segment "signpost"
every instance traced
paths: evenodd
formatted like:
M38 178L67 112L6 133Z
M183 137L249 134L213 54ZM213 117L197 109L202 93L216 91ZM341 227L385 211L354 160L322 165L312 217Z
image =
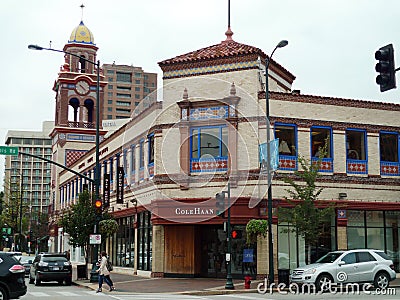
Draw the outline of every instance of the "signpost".
M0 154L3 155L18 155L18 147L2 146L0 146Z
M91 244L96 245L101 244L101 234L90 234L90 241L89 239L90 243Z

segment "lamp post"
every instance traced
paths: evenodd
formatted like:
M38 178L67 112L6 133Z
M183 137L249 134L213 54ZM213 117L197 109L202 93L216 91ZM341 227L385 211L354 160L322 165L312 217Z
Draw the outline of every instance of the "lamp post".
M272 185L271 170L270 147L270 118L269 97L268 74L269 65L273 55L275 51L279 48L285 47L289 42L286 40L281 40L275 47L272 52L270 56L266 58L265 74L266 82L265 86L266 108L266 116L267 140L266 144L267 156L267 161L266 168L267 174L268 192L267 196L268 208L268 237L269 259L269 284L274 283L274 266L273 245L272 222Z
M230 182L228 182L228 188L227 192L223 192L227 194L228 201L227 206L228 204L228 212L227 233L228 247L227 272L227 279L225 287L225 289L234 289L234 285L233 283L231 269L232 261L232 255L231 251L232 248L231 243L232 245L231 236L231 218L230 203L231 197L230 192Z
M8 168L4 169L7 171L11 171L14 170L20 177L20 198L19 217L19 228L18 232L19 238L19 247L18 251L21 251L22 249L21 241L22 233L22 217L23 199L23 185L24 187L23 180L23 174L14 169Z
M54 49L50 48L46 48L36 45L29 45L28 48L32 50L45 50L63 53L76 57L95 66L97 69L96 92L96 126L95 149L95 178L94 182L95 188L95 200L101 199L99 197L100 174L99 153L100 136L99 134L100 112L100 62L98 59L97 62L89 60L84 57L67 51ZM96 243L94 246L94 255L93 268L91 274L91 281L96 279L97 272L95 272L95 265L97 261L98 257L98 246ZM99 221L96 216L96 221L94 229L94 234L98 233L98 225Z

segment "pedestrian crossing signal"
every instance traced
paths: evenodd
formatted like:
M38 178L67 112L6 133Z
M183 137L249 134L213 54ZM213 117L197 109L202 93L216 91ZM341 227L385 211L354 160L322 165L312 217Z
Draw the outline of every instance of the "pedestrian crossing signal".
M240 230L232 230L231 235L232 239L241 239L242 237L242 231Z

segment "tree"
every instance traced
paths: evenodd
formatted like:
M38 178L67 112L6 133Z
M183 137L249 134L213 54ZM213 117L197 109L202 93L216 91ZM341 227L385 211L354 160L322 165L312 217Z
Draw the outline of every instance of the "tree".
M101 220L99 223L99 231L103 236L105 238L109 237L115 233L117 232L119 226L115 219L108 218Z
M334 207L331 205L322 205L318 202L318 198L323 189L316 186L316 181L320 175L318 172L320 168L321 162L326 153L326 149L322 147L320 157L317 161L312 163L301 156L297 157L301 167L301 171L295 171L293 177L285 176L283 180L293 188L291 189L286 189L290 197L284 197L285 201L292 207L279 207L278 214L279 221L288 223L294 225L288 229L283 229L283 232L294 232L304 239L308 254L307 257L307 263L311 263L311 247L317 245L320 238L324 236L327 232L327 226L330 226L331 219L334 214Z
M268 224L266 220L258 219L252 219L250 220L249 220L246 226L246 242L249 246L250 245L257 242L257 238L260 236L265 237L268 231Z
M96 221L96 216L94 207L92 204L92 200L90 195L88 191L85 191L79 195L78 200L76 204L72 204L64 213L61 218L59 222L59 226L63 227L64 232L68 233L70 237L68 243L74 247L80 247L84 249L85 257L85 261L87 265L88 260L89 248L89 236L93 231L94 226Z

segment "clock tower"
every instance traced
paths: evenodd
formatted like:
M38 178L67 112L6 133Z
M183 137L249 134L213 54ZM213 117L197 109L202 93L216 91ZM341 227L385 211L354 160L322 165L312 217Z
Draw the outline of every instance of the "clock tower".
M73 30L67 43L63 48L65 61L61 68L53 87L56 94L55 99L55 126L50 136L51 136L53 141L52 160L71 168L77 160L88 151L94 150L96 141L96 122L99 122L100 133L100 141L102 141L103 137L106 132L102 128L104 88L106 84L102 70L100 70L99 97L98 102L96 97L97 81L97 65L96 55L98 48L95 44L92 32L82 22ZM52 174L52 189L53 205L60 209L56 203L60 201L60 192L58 188L61 169L53 165ZM86 173L93 178L94 175L89 173L92 170L86 170L83 166L78 172ZM96 120L96 113L97 105L99 105L99 120Z

